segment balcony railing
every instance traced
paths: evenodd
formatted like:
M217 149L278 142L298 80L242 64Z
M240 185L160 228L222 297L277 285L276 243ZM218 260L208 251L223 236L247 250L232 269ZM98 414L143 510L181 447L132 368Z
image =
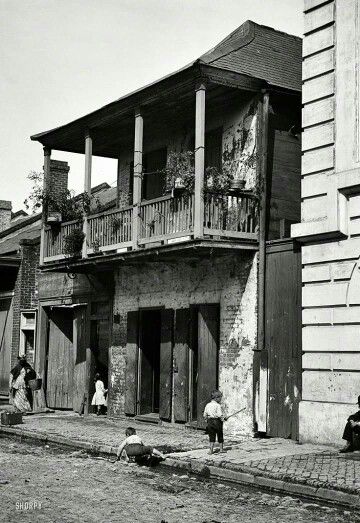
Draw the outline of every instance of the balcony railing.
M113 210L88 216L88 229L86 241L88 256L98 252L117 251L126 251L132 249L143 249L146 245L154 243L174 243L178 241L190 240L193 236L194 226L194 194L185 194L176 197L166 196L152 200L141 202L139 206ZM257 240L257 208L256 201L252 194L232 195L221 195L207 192L204 196L204 210L203 231L204 237L212 237L239 240ZM64 239L75 229L82 229L82 221L73 221L64 223L57 227L45 227L44 263L67 257L64 251ZM133 213L137 213L139 221L139 237L134 241L132 234Z

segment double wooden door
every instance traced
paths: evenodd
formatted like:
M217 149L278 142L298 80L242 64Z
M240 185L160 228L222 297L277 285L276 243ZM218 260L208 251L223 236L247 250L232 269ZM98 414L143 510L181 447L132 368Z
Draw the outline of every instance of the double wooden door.
M157 376L158 382L155 386L159 393L158 408L160 418L177 422L192 422L203 428L203 410L210 397L211 391L218 386L219 315L219 306L215 304L202 304L183 309L158 309L159 322L152 322L152 327L157 330L159 341L157 345L159 352L159 371ZM154 390L154 384L144 378L144 360L148 366L150 355L143 353L143 342L144 331L141 321L142 311L128 312L125 384L125 413L132 415L154 410L150 405L145 406Z

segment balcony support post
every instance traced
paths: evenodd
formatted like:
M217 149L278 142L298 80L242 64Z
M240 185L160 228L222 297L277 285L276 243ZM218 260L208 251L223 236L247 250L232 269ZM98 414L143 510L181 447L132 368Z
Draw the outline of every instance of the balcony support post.
M133 249L137 249L138 245L138 240L140 236L140 207L141 197L142 175L142 161L143 139L143 118L139 107L135 113L135 130L134 153L134 164L133 187L133 204L132 227L132 243Z
M205 101L206 87L204 83L200 83L196 89L195 129L195 174L194 207L194 237L199 238L203 237L204 211L204 182L205 160Z
M84 196L91 197L91 181L92 159L92 139L88 130L85 135L85 162L84 185ZM87 252L88 236L89 231L87 214L88 213L84 212L83 221L83 232L85 236L83 241L82 256L83 258L87 258L88 256Z
M49 190L50 178L50 169L51 153L51 149L45 147L43 148L44 154L44 163L43 170L44 174L43 179L43 192L45 196ZM43 205L42 212L41 238L40 241L40 265L43 265L45 256L46 245L45 244L45 230L47 218L47 213L48 211L46 201Z

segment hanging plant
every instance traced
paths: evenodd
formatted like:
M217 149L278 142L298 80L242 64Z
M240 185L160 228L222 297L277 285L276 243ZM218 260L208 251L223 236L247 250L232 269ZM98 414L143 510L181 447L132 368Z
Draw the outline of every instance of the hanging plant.
M165 193L171 192L175 189L181 189L184 193L191 194L194 190L195 175L194 160L194 151L184 151L182 152L170 152L167 159L167 164L164 170L166 182L165 185Z
M73 229L69 234L64 237L64 254L73 257L79 256L81 253L85 236L84 232L79 229Z

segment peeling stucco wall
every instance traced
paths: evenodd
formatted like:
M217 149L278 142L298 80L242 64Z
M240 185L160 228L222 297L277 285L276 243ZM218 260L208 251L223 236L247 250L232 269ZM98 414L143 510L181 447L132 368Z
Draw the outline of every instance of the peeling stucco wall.
M245 406L245 410L239 415L232 418L225 425L225 432L252 433L253 426L252 403L252 378L253 356L256 340L257 260L256 254L244 252L240 255L229 255L225 257L188 262L145 264L139 267L125 267L119 270L115 276L114 315L118 318L118 322L114 327L115 334L111 351L112 366L110 379L113 389L110 393L110 414L119 415L123 413L124 369L124 356L126 348L126 320L127 312L143 307L163 306L174 309L186 308L193 304L220 303L219 385L224 395L224 403L229 414Z

